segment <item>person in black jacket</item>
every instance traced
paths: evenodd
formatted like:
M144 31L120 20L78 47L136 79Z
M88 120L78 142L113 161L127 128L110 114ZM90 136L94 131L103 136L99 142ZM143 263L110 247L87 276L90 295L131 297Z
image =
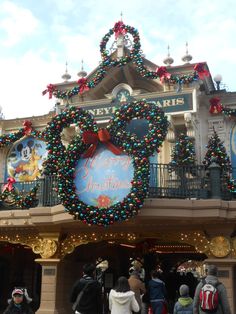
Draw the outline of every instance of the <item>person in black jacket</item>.
M102 292L101 287L98 281L94 279L95 268L94 264L84 264L83 270L83 274L82 278L76 281L72 289L70 300L74 304L76 301L77 297L79 293L83 290L81 298L76 307L75 311L84 314L102 314Z
M4 314L35 314L29 305L29 303L27 300L23 290L19 288L15 288L12 293L12 297L7 308L6 309L3 313Z

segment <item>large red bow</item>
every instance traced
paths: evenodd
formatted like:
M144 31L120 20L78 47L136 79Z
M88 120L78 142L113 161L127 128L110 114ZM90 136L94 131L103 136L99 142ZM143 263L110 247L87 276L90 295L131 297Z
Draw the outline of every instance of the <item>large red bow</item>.
M205 64L203 63L199 63L194 66L194 70L198 73L198 75L201 80L205 78L203 77L209 77L210 74L208 70L205 69Z
M168 71L167 73L166 67L162 66L161 66L156 69L156 73L160 78L161 82L164 83L162 82L166 79L170 79L171 75Z
M111 137L110 134L107 129L101 129L97 132L99 133L96 133L92 131L85 131L82 136L82 139L85 144L91 144L87 151L83 154L83 158L88 158L93 156L99 142L104 143L105 143L107 147L110 151L116 155L120 155L122 152L122 150L121 149L110 142Z
M31 121L27 120L26 119L23 123L24 130L24 134L27 135L29 135L32 131L32 125Z
M118 21L120 22L115 23L114 30L116 40L117 39L119 35L125 35L127 32L125 28L125 26L123 22L122 21Z
M54 85L53 84L49 84L48 86L47 84L47 89L42 92L42 95L46 95L44 94L49 93L49 99L51 99L54 91L55 89Z
M83 78L79 79L77 83L79 84L79 93L82 94L84 92L89 90L89 87L87 85L87 80L86 78Z
M220 98L218 97L214 97L209 100L209 101L211 105L209 111L212 114L217 114L222 112L223 108L222 104L220 102Z
M10 177L7 179L7 181L8 183L3 186L2 192L6 191L4 190L12 191L13 189L13 184L16 182L14 178Z

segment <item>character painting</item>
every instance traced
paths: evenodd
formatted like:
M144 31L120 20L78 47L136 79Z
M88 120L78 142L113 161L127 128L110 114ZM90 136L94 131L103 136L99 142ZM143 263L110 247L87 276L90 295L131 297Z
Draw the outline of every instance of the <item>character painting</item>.
M40 173L42 169L42 165L47 157L46 143L44 141L31 137L27 137L20 141L15 144L9 152L7 159L7 177L13 177L17 181L31 181L36 179L40 177Z

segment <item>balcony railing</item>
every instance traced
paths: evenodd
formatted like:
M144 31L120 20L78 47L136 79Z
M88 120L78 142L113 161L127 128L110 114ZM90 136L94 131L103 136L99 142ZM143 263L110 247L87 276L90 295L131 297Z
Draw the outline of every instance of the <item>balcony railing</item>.
M234 196L227 189L227 185L224 179L221 178L220 173L220 169L218 170L219 174L218 179L212 177L210 169L206 170L204 166L193 166L175 167L169 164L158 164L152 163L150 166L150 181L148 198L168 198L191 199L196 199L219 198L226 200L231 200ZM13 185L19 192L27 194L38 182L39 186L37 193L38 206L54 206L60 204L60 200L57 191L58 180L56 176L47 176L36 181L22 182L18 182ZM17 207L9 201L10 202L2 202L0 209L1 210ZM214 191L211 191L219 184L220 197L215 197ZM4 183L0 183L0 189L2 190Z

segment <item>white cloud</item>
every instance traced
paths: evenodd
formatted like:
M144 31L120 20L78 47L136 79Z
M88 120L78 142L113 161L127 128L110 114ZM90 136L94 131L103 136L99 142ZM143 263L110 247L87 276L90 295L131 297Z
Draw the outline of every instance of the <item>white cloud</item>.
M42 115L47 113L55 104L55 99L48 100L48 95L42 96L42 92L46 87L47 84L51 82L57 82L61 74L60 64L56 61L50 60L50 62L46 62L38 55L30 51L19 59L15 60L11 58L5 59L4 61L0 60L0 67L5 75L0 77L1 94L2 94L0 106L3 108L3 112L6 118L24 117L34 115Z
M54 104L56 99L48 100L48 95L42 97L41 93L48 83L56 83L62 81L61 76L65 70L65 62L68 61L68 71L72 76L73 81L77 79L77 74L81 66L81 59L84 59L85 70L89 72L97 66L101 58L99 48L100 40L120 18L120 12L123 11L123 20L127 24L138 28L140 34L143 51L147 58L159 65L163 64L163 60L167 54L167 45L170 44L170 54L175 60L174 65L182 64L181 58L185 53L185 42L189 41L189 52L193 57L193 62L207 61L213 75L221 73L224 81L232 90L236 90L235 74L236 60L236 43L234 39L236 26L236 13L234 1L230 0L221 1L201 0L197 1L189 0L170 1L162 0L148 0L144 1L128 0L111 1L105 0L88 0L83 2L76 0L42 0L31 9L29 5L25 7L16 4L22 0L0 1L0 33L2 37L1 45L13 45L18 44L15 49L10 49L6 46L0 50L0 61L1 75L0 79L1 93L0 103L7 118L27 116L47 113Z
M16 5L12 2L8 1L5 1L0 4L0 15L1 19L0 23L0 27L6 34L6 38L2 40L2 44L6 46L13 46L18 43L25 38L34 33L37 28L39 23L37 19L35 18L30 10Z

